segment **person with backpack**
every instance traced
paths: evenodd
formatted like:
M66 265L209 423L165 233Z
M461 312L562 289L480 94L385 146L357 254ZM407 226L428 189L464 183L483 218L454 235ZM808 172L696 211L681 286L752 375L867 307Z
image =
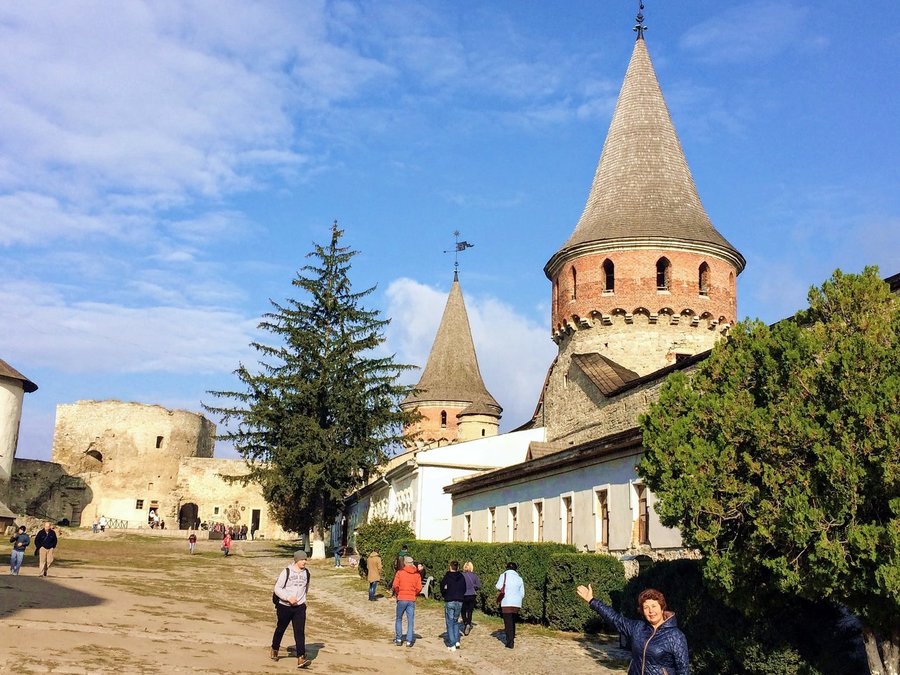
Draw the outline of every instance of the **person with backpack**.
M404 543L395 559L393 567L395 572L402 570L405 566L405 558L409 556L408 549L407 545Z
M311 573L306 569L307 555L304 550L294 552L294 562L283 570L277 578L273 592L273 601L275 605L277 621L271 644L270 658L276 662L279 658L280 643L289 623L292 625L299 668L307 668L311 662L306 658L305 640L306 604Z

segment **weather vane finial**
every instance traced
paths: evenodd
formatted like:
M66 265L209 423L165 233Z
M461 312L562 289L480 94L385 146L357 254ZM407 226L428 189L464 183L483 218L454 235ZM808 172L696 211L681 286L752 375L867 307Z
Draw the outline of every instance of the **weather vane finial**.
M475 245L465 241L459 241L460 232L456 229L453 233L455 240L455 244L454 249L442 251L446 253L454 252L454 281L458 281L458 254L463 251L474 246Z
M644 10L644 4L642 0L639 0L639 9L638 13L636 17L637 24L634 26L633 30L637 33L636 40L640 40L644 39L644 32L649 28L643 25L644 21L643 8Z

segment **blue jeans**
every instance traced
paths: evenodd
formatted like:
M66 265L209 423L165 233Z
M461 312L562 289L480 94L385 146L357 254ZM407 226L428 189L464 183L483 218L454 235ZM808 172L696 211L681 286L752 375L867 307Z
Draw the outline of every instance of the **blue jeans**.
M400 641L402 634L402 625L403 615L406 614L407 618L407 643L411 644L415 641L414 628L415 601L406 601L398 600L396 608L395 633L395 639Z
M462 601L449 601L445 603L445 618L447 633L448 646L453 648L460 640L460 631L458 621L461 614Z
M379 581L374 581L369 583L369 600L374 602L377 588Z
M340 554L336 553L334 555L335 567L341 567L341 558Z
M17 575L19 574L19 571L23 561L24 551L13 550L11 553L10 564L10 570L12 574Z

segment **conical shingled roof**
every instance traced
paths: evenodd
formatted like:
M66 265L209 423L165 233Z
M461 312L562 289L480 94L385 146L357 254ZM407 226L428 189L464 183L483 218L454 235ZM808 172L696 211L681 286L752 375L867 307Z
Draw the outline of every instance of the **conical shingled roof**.
M713 226L701 202L654 71L644 39L637 39L586 205L573 234L547 265L546 272L560 259L607 242L625 245L642 241L659 245L666 241L706 245L734 262L740 271L744 265L744 258Z
M415 392L404 399L403 404L418 403L433 401L452 401L469 402L477 410L499 415L503 410L486 389L479 369L466 309L458 277L454 273L454 279L444 311L428 360Z

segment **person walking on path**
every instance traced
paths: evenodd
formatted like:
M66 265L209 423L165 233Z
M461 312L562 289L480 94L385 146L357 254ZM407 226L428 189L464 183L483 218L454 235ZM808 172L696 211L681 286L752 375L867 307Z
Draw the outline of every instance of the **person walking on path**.
M517 562L507 562L506 571L501 574L495 586L498 591L498 598L504 623L505 639L505 646L510 649L514 648L516 629L515 622L522 605L525 592L524 583L517 571Z
M380 582L383 569L382 562L378 549L376 548L367 556L367 579L369 583L369 601L376 601L375 595L379 581Z
M311 573L306 569L307 555L305 551L299 550L294 553L294 562L279 574L273 590L273 601L278 600L275 604L277 621L271 644L270 659L278 661L281 641L288 625L292 625L295 642L295 650L298 660L297 668L307 668L311 662L306 658L305 639L305 628L307 608L307 596Z
M230 532L226 532L224 536L223 541L222 549L226 558L229 556L232 543L232 536Z
M10 542L13 544L10 561L10 574L14 575L18 575L22 564L25 552L31 541L30 536L27 534L25 526L20 526L15 534L10 538Z
M392 589L396 597L395 634L394 644L398 646L402 645L402 622L404 613L407 618L407 630L406 637L407 647L411 647L415 644L414 619L416 598L422 587L421 577L417 571L410 556L405 556L404 561L404 566L396 573L392 582Z
M99 519L98 524L100 528L101 533L105 532L105 530L107 526L107 520L104 514Z
M58 542L57 535L49 521L45 521L42 530L38 532L34 539L36 550L39 556L39 576L47 576L50 567L54 560L55 549Z
M189 547L189 553L193 555L194 551L197 539L196 534L192 532L188 537Z
M463 564L463 575L466 581L466 588L462 606L462 613L463 635L468 636L472 628L472 618L478 592L482 585L479 577L474 571L474 565L470 560Z
M668 610L664 595L656 589L646 589L638 595L637 608L644 620L626 618L593 596L592 585L578 585L576 592L590 607L631 641L632 660L627 675L689 675L689 655L686 638L678 627L674 613Z
M344 546L339 546L334 548L334 556L335 568L339 568L342 567L341 559L344 552Z
M449 569L441 580L440 589L445 602L445 619L447 634L447 645L450 652L460 648L460 629L458 621L460 616L466 589L466 579L460 571L458 561L454 560L449 563Z

